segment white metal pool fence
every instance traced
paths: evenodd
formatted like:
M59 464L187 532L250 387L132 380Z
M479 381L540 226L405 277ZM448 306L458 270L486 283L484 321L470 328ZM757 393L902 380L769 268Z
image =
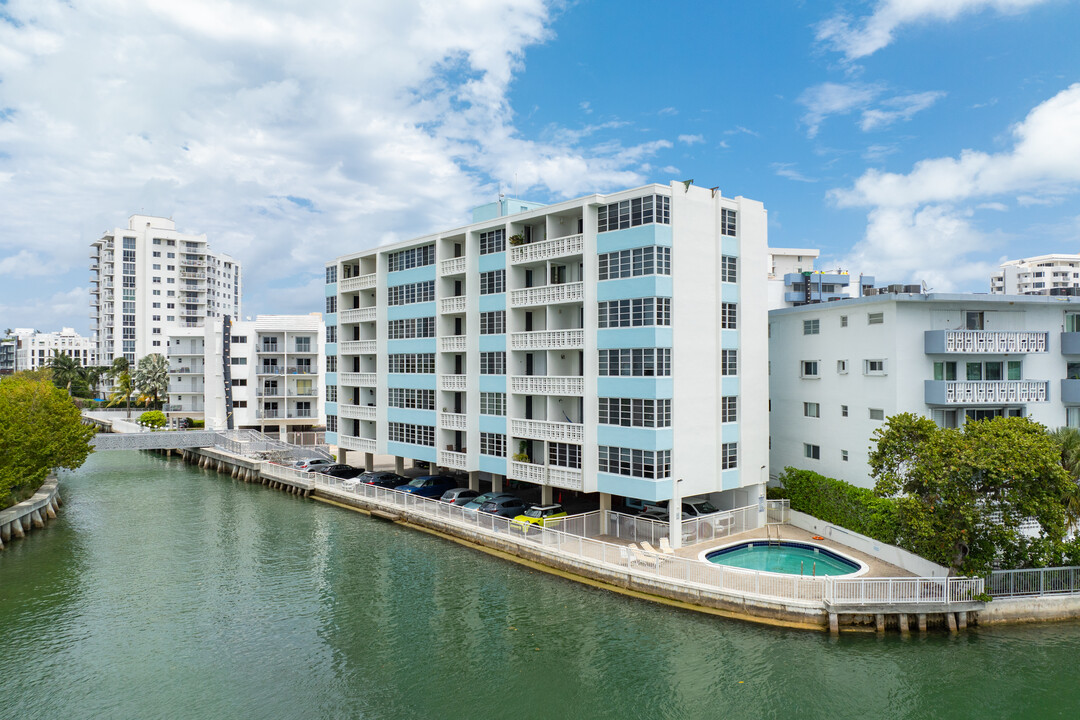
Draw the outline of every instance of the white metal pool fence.
M944 603L968 600L982 591L983 578L909 578L905 584L893 579L859 578L840 581L835 578L818 578L745 570L689 558L647 552L614 542L598 539L604 535L634 542L646 541L655 546L668 533L657 527L665 524L607 511L597 511L567 518L547 527L523 525L510 519L415 495L311 472L309 476L314 483L344 494L362 498L387 510L404 509L464 528L495 536L554 557L569 558L599 567L668 581L695 589L742 596L750 595L814 607L825 601L866 604L891 602L888 597L902 597L906 603ZM732 528L758 511L757 505L725 512L732 516ZM775 513L783 513L783 504L775 505Z
M992 597L1014 597L1048 595L1080 594L1080 567L1072 566L1068 567L1059 567L993 571L988 578L987 591Z

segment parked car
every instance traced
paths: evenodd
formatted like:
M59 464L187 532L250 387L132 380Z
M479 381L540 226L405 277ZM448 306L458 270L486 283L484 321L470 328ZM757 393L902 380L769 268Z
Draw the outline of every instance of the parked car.
M355 478L361 474L364 470L345 464L331 464L329 465L317 464L308 468L308 472L323 474L336 478L347 479Z
M668 509L653 508L641 514L640 518L667 523L670 519ZM684 524L683 528L682 541L683 545L694 544L697 540L697 536L693 523L689 524ZM694 519L690 514L683 512L680 519L684 521Z
M688 514L693 517L698 517L718 512L720 511L708 500L704 498L692 497L682 499L682 512ZM666 510L668 506L668 501L662 501L656 504L657 507Z
M464 510L478 511L484 503L496 498L503 497L514 497L512 493L506 492L490 492L479 495L462 505Z
M392 472L382 471L377 472L365 472L357 478L359 482L387 489L392 489L408 482L410 479Z
M439 498L446 491L457 487L457 481L453 478L441 475L426 475L417 477L406 483L395 488L399 491L429 498Z
M477 491L466 487L458 487L447 491L439 498L443 502L454 505L464 505L481 494Z
M538 505L530 508L520 515L514 517L515 522L523 524L523 530L533 526L545 526L548 520L564 517L568 515L560 503L545 505Z
M513 518L521 514L529 508L532 504L512 495L492 499L484 503L480 508L480 512L492 514L502 517Z
M304 470L311 470L313 467L321 465L330 465L334 464L334 461L326 458L309 458L305 459L299 460L294 463L293 467Z
M659 507L658 503L654 501L647 501L636 498L626 497L624 503L624 510L625 514L638 515L647 511Z

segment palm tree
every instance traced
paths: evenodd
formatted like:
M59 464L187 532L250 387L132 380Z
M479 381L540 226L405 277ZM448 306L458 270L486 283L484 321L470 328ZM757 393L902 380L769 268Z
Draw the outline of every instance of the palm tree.
M110 368L106 366L89 366L84 369L84 376L95 400L97 400L98 390L102 380L108 376Z
M120 356L114 359L107 373L112 380L114 385L113 391L106 406L111 407L120 404L121 399L126 402L127 418L131 417L131 396L134 391L130 373L130 364L126 357Z
M1068 473L1073 482L1068 493L1062 499L1070 528L1080 522L1080 429L1069 427L1060 427L1050 433L1061 447L1062 466Z
M168 393L168 367L166 358L158 352L144 357L140 360L134 376L134 385L140 393L139 402L144 404L149 408L153 404L159 403L162 397Z
M58 387L65 388L71 397L71 384L82 377L82 369L78 362L69 355L62 353L55 349L47 364L52 371L54 384Z

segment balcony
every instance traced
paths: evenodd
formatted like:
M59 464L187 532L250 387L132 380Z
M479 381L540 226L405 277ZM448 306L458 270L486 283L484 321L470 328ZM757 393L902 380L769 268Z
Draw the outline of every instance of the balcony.
M463 374L440 375L440 389L444 391L462 391L466 390L467 376Z
M369 453L376 453L376 440L368 438L361 438L349 436L339 433L338 438L338 447L347 450L354 450Z
M344 292L356 291L363 289L374 288L376 285L376 274L371 274L356 276L342 279L339 283L339 291Z
M584 245L583 235L577 234L540 242L511 247L510 259L512 263L536 262L582 254Z
M925 403L929 405L975 405L998 404L1021 404L1033 402L1046 402L1049 398L1049 382L1041 380L969 381L942 381L924 380Z
M444 298L440 300L440 312L444 314L464 313L466 309L466 296L457 296L455 297Z
M950 353L969 354L1003 354L1026 353L1044 353L1048 351L1048 332L1016 331L957 330L931 330L924 332L924 353L929 354L946 354Z
M294 345L293 349L287 351L291 354L317 354L317 349L316 351L310 343L305 345Z
M346 341L339 343L339 353L342 355L348 355L371 354L376 353L376 340L354 340L352 341Z
M176 374L180 375L187 374L196 374L200 375L203 373L203 369L199 367L181 366L170 367L168 371L171 374Z
M377 373L372 373L343 372L338 374L341 385L345 386L360 387L375 387L377 382Z
M354 308L341 311L340 316L340 323L346 323L367 322L376 320L376 307L364 307L362 308Z
M582 301L584 296L584 284L581 282L560 284L515 290L510 293L510 304L511 308L541 306Z
M256 411L256 419L280 419L284 417L284 411L280 410L272 410L260 409Z
M290 409L287 414L287 418L292 419L313 419L315 416L315 411L310 409Z
M466 352L466 336L461 335L455 336L444 336L439 338L440 346L441 352Z
M511 392L515 393L535 395L549 395L578 396L584 394L584 378L579 376L511 376Z
M510 465L508 476L513 479L521 480L535 484L548 485L573 490L583 490L583 476L581 470L577 469L512 461Z
M289 366L287 369L287 374L292 375L308 375L317 374L317 369L309 365L299 365L297 366Z
M1062 332L1060 336L1061 342L1061 353L1067 355L1080 355L1080 332Z
M445 259L440 262L440 274L443 276L457 275L465 273L466 267L466 259L463 257Z
M318 390L314 389L301 390L293 388L289 388L286 394L290 397L318 397Z
M377 408L374 406L359 406L340 403L338 406L338 415L342 418L374 421L376 418L376 412Z
M283 354L284 350L280 348L276 343L264 343L258 351L262 354Z
M510 434L515 437L558 442L579 443L583 442L584 434L583 430L584 425L580 423L552 422L548 421L512 419Z
M275 387L271 388L259 387L261 388L256 388L256 395L259 397L285 397L285 389Z
M284 375L284 367L275 365L264 365L259 367L257 373L261 375Z
M584 329L571 329L569 330L556 330L515 333L511 334L511 350L579 349L584 349Z
M179 277L182 279L188 279L205 280L207 276L205 271L183 271L183 270L179 272Z
M464 431L468 429L467 415L463 414L442 412L439 416L440 426L443 428L453 430L460 430Z
M468 470L467 457L466 453L444 450L438 452L438 465L461 470Z

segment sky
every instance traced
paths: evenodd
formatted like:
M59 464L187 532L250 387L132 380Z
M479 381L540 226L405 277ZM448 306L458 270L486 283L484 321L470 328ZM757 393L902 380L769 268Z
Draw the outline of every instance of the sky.
M321 311L325 263L336 256L468 223L470 209L505 194L545 203L675 179L762 201L769 212L769 246L820 248L819 268L872 274L881 282L924 282L934 291L983 292L1000 261L1053 252L1080 253L1080 3L1071 0L846 0L840 2L692 0L668 3L550 0L0 0L0 327L89 330L89 243L138 213L172 217L181 231L206 234L213 250L231 254L244 265L244 315Z

